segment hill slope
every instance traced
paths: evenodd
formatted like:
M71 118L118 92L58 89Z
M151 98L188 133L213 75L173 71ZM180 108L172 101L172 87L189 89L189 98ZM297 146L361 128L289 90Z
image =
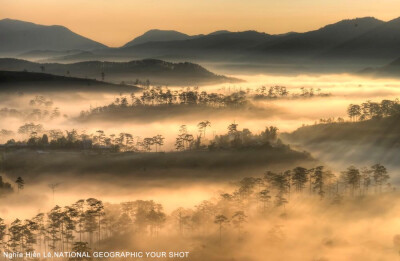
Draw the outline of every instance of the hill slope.
M384 66L375 68L366 68L360 71L359 73L360 75L364 75L376 77L387 77L400 78L400 57L392 62Z
M324 161L330 162L333 164L369 164L378 162L396 167L400 167L400 163L398 157L400 150L400 114L395 116L358 122L351 122L323 124L302 127L291 133L286 133L281 136L284 141L295 145L310 152L315 156Z
M88 79L60 76L42 73L23 72L7 71L0 71L0 92L6 91L7 92L18 92L22 91L26 92L33 91L91 91L114 92L131 92L139 90L140 88L133 86L123 85L119 85Z
M265 53L276 55L299 55L303 56L314 55L351 39L361 35L371 30L384 23L384 22L371 17L366 17L364 18L359 18L348 20L343 20L339 22L325 26L317 30L308 32L291 34L273 41L257 47L256 49Z
M126 81L128 82L137 79L144 81L148 79L153 83L162 84L187 85L191 86L199 84L230 82L239 82L238 79L217 75L196 64L190 63L171 63L158 60L154 60L150 59L127 62L109 62L91 61L67 64L51 63L38 63L15 59L4 58L0 60L0 70L15 71L45 72L57 75L68 75L86 78L101 78L103 72L105 77L109 81L113 81L117 82Z
M77 34L65 27L56 25L51 26L47 26L16 20L4 19L0 21L0 45L0 53L20 53L35 50L47 50L60 51L76 49L83 50L87 50L107 47L104 45Z
M400 18L398 18L387 22L383 23L365 33L351 39L333 48L325 54L325 57L335 57L341 59L355 59L353 58L362 59L392 59L400 55Z

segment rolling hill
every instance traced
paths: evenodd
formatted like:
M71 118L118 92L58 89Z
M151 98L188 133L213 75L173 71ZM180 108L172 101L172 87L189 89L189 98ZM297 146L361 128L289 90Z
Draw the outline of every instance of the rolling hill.
M102 77L102 72L107 81L122 82L120 81L132 82L138 79L142 81L149 80L154 84L185 85L190 86L209 83L240 82L240 80L215 74L196 64L190 63L172 63L151 59L126 62L109 62L91 61L67 64L53 63L37 63L23 60L8 58L0 59L0 70L15 71L44 72L59 75L68 75L76 77L98 79Z
M141 89L135 86L113 84L96 80L71 77L60 76L44 73L24 72L6 71L0 71L0 92L20 92L55 91L91 91L114 92L133 92Z

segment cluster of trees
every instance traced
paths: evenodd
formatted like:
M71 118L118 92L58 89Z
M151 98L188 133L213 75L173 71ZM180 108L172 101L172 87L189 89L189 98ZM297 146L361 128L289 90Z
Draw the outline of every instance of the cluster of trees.
M40 213L30 219L22 220L16 219L8 225L0 217L0 249L7 252L30 252L35 250L42 252L67 252L79 248L82 252L82 247L87 249L92 248L98 248L98 243L102 240L124 233L135 233L143 235L157 236L159 231L166 221L166 216L161 205L151 201L146 201L140 200L129 202L125 202L117 205L105 204L100 200L93 198L89 198L85 200L81 199L71 205L63 207L56 206L47 213Z
M8 194L13 193L14 190L13 189L10 183L3 181L3 177L1 175L0 178L0 197L4 196Z
M315 125L318 124L328 124L337 122L338 123L342 123L346 121L341 117L336 118L334 117L330 117L326 118L322 118L317 122L316 120Z
M386 168L380 164L376 164L368 168L364 167L360 169L352 165L338 175L334 174L323 166L318 166L314 168L308 169L301 167L297 167L292 170L285 171L281 173L266 172L263 183L268 191L275 191L275 204L278 206L284 206L290 198L290 194L294 192L302 193L307 190L309 194L316 194L322 199L326 197L336 200L347 194L352 197L366 195L370 193L372 188L377 193L382 193L385 186L389 191L393 189L388 181L390 177Z
M285 86L272 86L267 89L267 87L263 86L257 89L256 88L256 93L254 96L255 99L270 99L285 98L289 97L296 98L302 98L323 97L327 97L331 95L330 93L323 93L319 88L314 91L314 89L312 88L308 89L304 87L300 87L300 93L292 93L291 95Z
M164 228L172 229L168 234L175 233L185 236L193 235L212 236L218 236L221 243L225 233L235 233L240 239L244 233L246 223L252 219L260 217L267 219L273 213L286 213L286 206L295 194L297 199L304 197L318 197L323 202L340 204L344 197L352 198L369 195L373 193L379 194L383 192L383 187L388 186L389 175L386 168L380 164L376 164L368 168L359 169L353 166L336 175L323 166L319 166L309 169L300 166L293 169L281 172L266 171L263 177L246 177L235 183L231 193L221 192L218 198L203 201L195 207L190 209L179 207L168 215L163 211L163 206L152 201L139 200L126 202L118 204L104 204L100 200L92 198L78 201L71 205L63 207L56 206L47 213L40 213L31 219L23 220L17 219L7 226L0 218L0 246L5 251L17 251L21 252L34 250L47 251L68 251L79 248L98 248L100 241L127 233L131 235L157 237Z
M234 122L227 127L228 131L226 134L220 135L216 135L213 139L209 140L206 139L206 128L212 124L208 121L203 121L198 124L198 134L196 137L188 132L186 125L180 126L180 130L175 142L175 149L179 151L190 150L197 150L201 149L206 150L236 149L247 148L263 148L272 146L274 144L278 145L282 143L278 139L278 128L272 126L268 127L259 134L253 134L249 129L245 128L242 130L238 130L238 124Z
M199 91L198 88L189 88L181 90L171 90L167 88L157 87L146 87L139 97L133 92L130 97L121 95L120 97L116 98L114 102L105 106L94 108L90 108L90 110L81 112L80 116L83 117L93 114L109 111L117 111L121 109L142 107L145 106L181 105L200 106L207 106L215 108L223 108L227 107L231 108L240 107L248 104L248 100L245 91L240 91L225 95L221 93L208 93L205 91Z
M24 141L16 141L12 138L6 142L6 146L13 147L25 147L45 149L101 149L116 152L120 151L149 152L153 151L157 152L161 150L164 144L165 138L159 134L152 137L148 137L142 138L129 133L125 133L106 135L103 130L99 130L94 134L78 133L77 130L66 131L56 130L45 131L41 124L28 123L19 128L18 133L23 134L29 134L29 138ZM278 128L272 126L264 128L266 129L258 134L253 134L247 127L239 131L237 122L232 123L227 127L228 133L214 136L213 139L206 139L207 129L212 126L210 121L206 120L198 123L196 136L190 133L185 125L180 126L178 135L175 140L175 148L177 151L196 150L217 150L234 149L257 148L264 148L283 145L278 138Z
M79 133L75 129L68 131L55 130L45 131L41 124L37 125L30 123L20 127L18 132L22 134L30 133L29 139L22 141L16 141L13 139L7 141L5 146L14 147L25 147L45 149L98 149L114 151L131 151L142 152L159 151L164 144L164 137L160 135L142 138L137 136L136 137L129 133L120 133L119 135L111 134L107 136L103 130L99 130L94 134Z
M204 201L193 209L180 208L171 213L181 233L188 233L198 231L203 233L211 228L213 223L217 225L217 230L221 239L223 230L232 225L240 238L243 227L250 217L260 216L267 218L272 212L279 211L286 213L285 207L294 195L298 198L303 196L310 197L316 197L330 204L340 204L345 197L353 198L357 196L365 196L374 193L378 194L383 192L383 187L387 187L388 192L393 190L388 181L390 177L385 166L376 164L368 168L358 169L352 165L338 175L328 170L323 166L319 166L309 169L302 167L297 167L291 170L280 172L267 171L263 177L245 177L236 183L236 189L231 193L221 193L219 198L215 201Z
M38 121L41 120L52 119L60 117L61 115L60 109L57 107L53 107L53 101L49 100L43 96L37 96L29 101L29 105L33 109L22 111L24 110L18 110L13 108L9 108L5 107L0 109L0 117L13 117L32 120Z
M380 102L375 102L369 101L365 102L360 105L356 104L350 104L347 109L347 113L349 118L353 121L359 121L377 118L381 118L400 114L400 107L399 100L395 99L396 100L383 100L379 103Z
M3 181L3 177L1 175L0 177L0 197L3 196L5 196L9 194L14 192L14 189L10 183L8 182ZM19 194L20 190L23 190L25 186L25 182L22 177L18 177L15 182L17 189L17 190Z

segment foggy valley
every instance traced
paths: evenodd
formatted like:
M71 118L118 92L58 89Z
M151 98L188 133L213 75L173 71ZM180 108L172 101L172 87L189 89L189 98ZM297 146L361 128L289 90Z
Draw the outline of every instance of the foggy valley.
M339 20L315 30L274 34L252 31L219 30L206 34L188 34L173 30L150 30L119 47L110 47L80 35L63 26L50 26L9 19L0 20L0 248L7 252L69 252L164 251L189 252L188 261L327 260L397 260L400 252L399 198L400 106L399 54L400 18L384 21L371 17ZM14 258L21 260L39 260L44 258ZM92 260L69 257L62 260Z

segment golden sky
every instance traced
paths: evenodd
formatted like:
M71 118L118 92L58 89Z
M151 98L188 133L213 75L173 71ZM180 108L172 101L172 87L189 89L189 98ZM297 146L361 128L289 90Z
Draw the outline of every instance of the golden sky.
M250 0L0 0L0 19L9 18L23 20L45 25L62 24L75 32L110 46L119 46L150 29L164 29L175 30L190 34L208 33L214 31L224 29L232 31L255 30L270 33L284 33L290 31L301 32L316 29L324 25L348 18L371 16L384 20L390 20L400 16L400 0Z

